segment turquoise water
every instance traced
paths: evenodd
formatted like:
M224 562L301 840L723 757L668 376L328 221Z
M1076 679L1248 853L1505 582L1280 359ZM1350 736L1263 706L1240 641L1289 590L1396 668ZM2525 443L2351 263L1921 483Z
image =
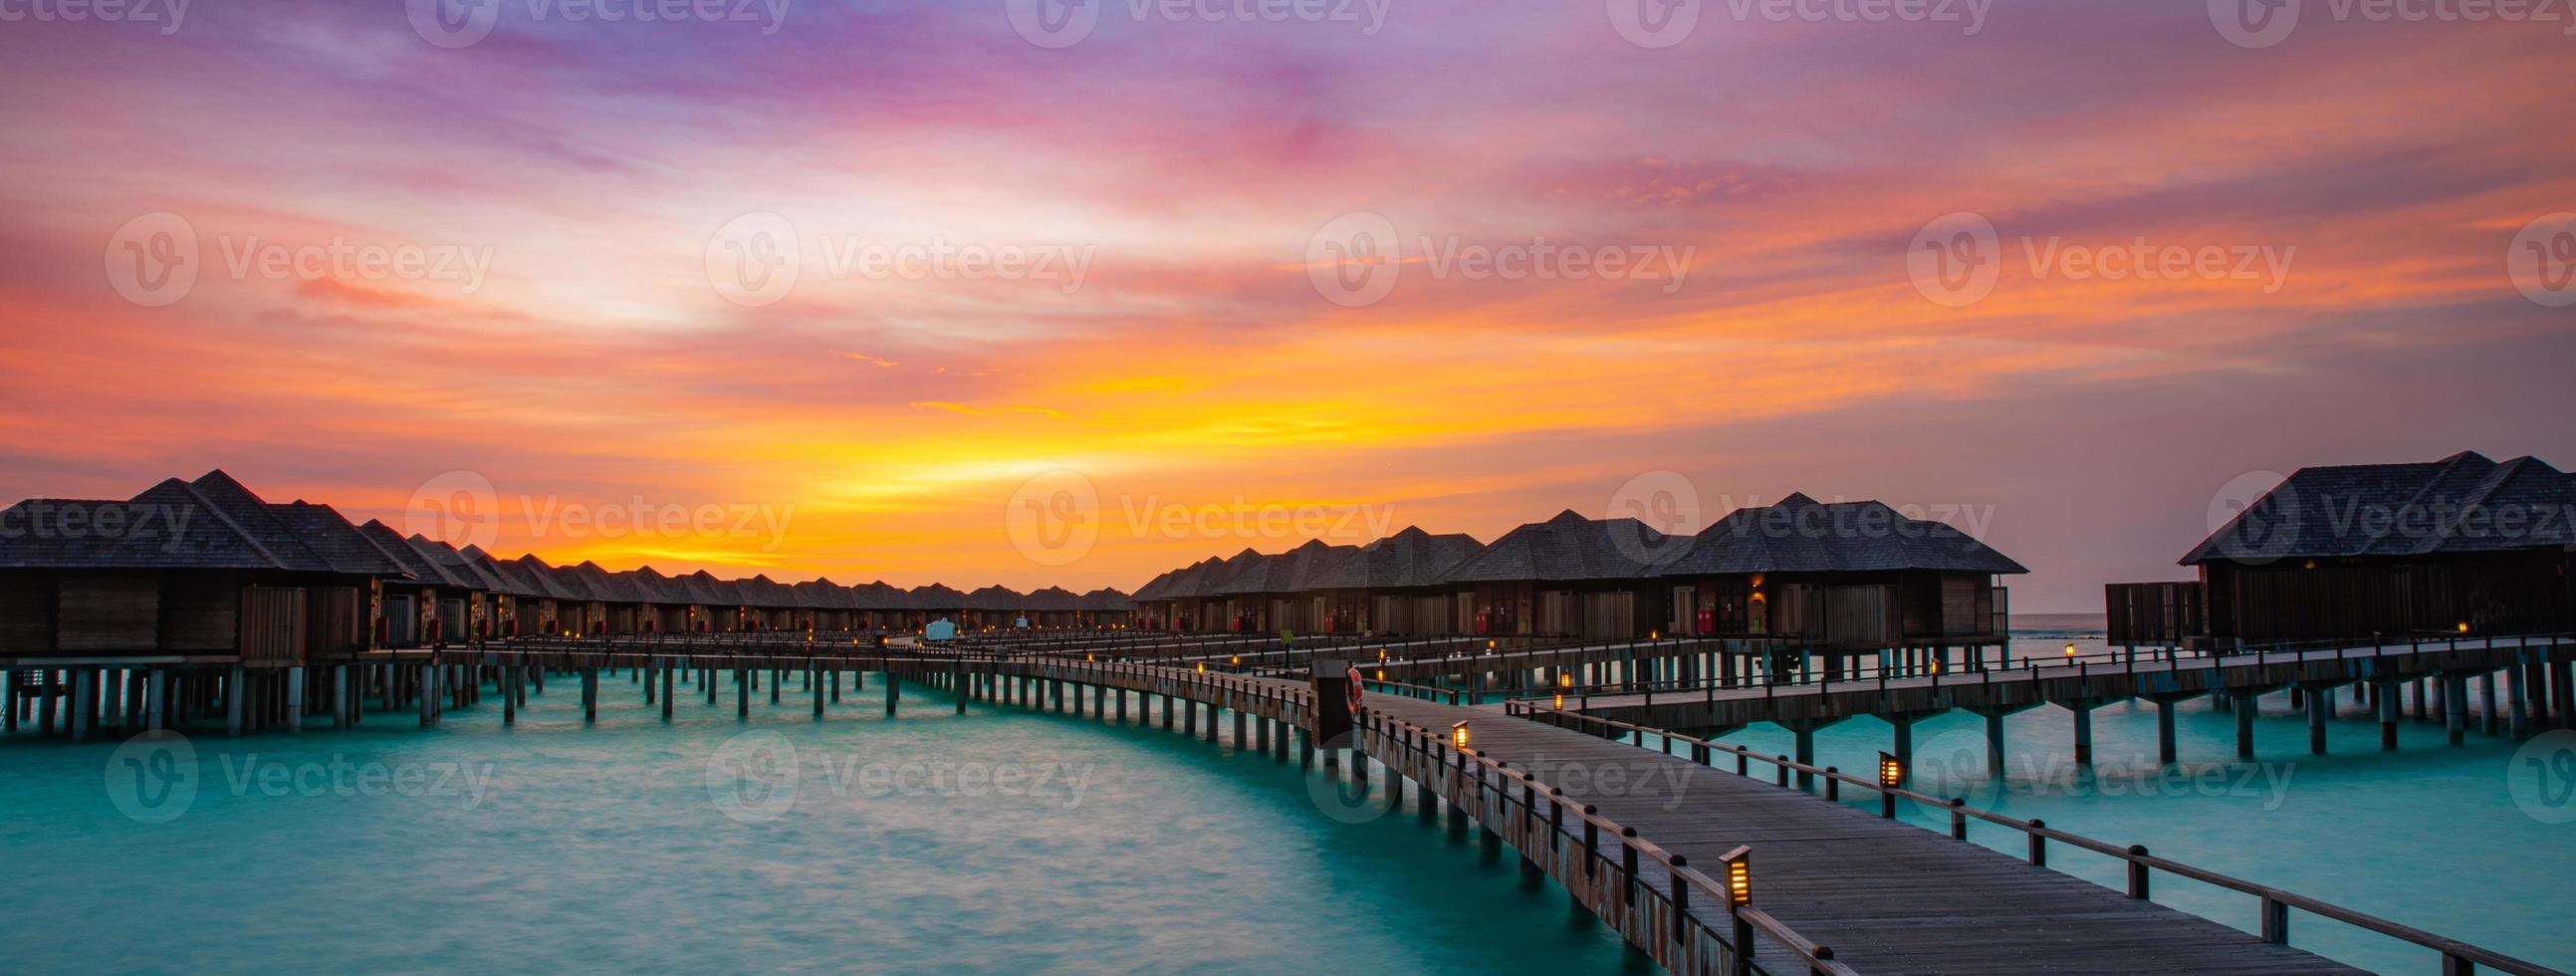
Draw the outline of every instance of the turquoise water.
M2401 721L2399 752L2380 752L2377 725L2346 699L2328 730L2328 755L2309 755L2306 719L2281 694L2266 697L2256 725L2257 758L2248 764L2235 758L2235 718L2199 699L2178 710L2179 770L2168 772L2157 764L2153 705L2117 704L2094 712L2095 763L2090 773L2073 766L2071 715L2048 706L2007 718L2005 776L1998 781L1987 768L1983 718L1956 712L1916 725L1916 788L2116 844L2143 844L2159 855L2325 900L2558 968L2576 968L2575 823L2546 823L2516 803L2508 777L2536 775L2520 742L2470 731L2465 746L2450 747L2440 724ZM2291 944L2364 968L2390 973L2438 971L2438 957L2427 949L2294 912ZM2259 927L2256 898L2158 873L2154 900L2250 931ZM1885 722L1860 718L1817 732L1817 762L1853 771L1870 770L1891 737ZM2052 844L2050 867L2124 889L2124 867L2111 859ZM1791 735L1766 724L1720 739L1776 755L1791 751ZM2002 827L1971 823L1971 840L2019 856L2027 851L2025 836ZM1901 817L1946 833L1947 815L1907 804ZM2063 647L2063 636L2016 649L2016 658ZM2078 639L2080 654L2100 653L2099 639ZM1853 800L1874 810L1877 798L1854 791Z
M908 688L901 719L885 720L877 681L817 725L794 685L778 707L757 695L749 724L683 690L676 727L664 727L623 677L607 678L600 726L582 730L569 678L505 730L496 697L427 731L407 715L372 715L359 731L191 739L199 774L192 803L134 776L113 744L65 744L20 737L0 746L8 784L0 841L15 895L0 924L0 967L12 972L405 971L720 971L857 969L1600 972L1653 970L1550 885L1524 885L1508 852L1494 859L1407 814L1346 823L1307 798L1317 780L1288 765L1172 734L982 705L960 719L945 696ZM140 782L162 799L143 823L125 815Z

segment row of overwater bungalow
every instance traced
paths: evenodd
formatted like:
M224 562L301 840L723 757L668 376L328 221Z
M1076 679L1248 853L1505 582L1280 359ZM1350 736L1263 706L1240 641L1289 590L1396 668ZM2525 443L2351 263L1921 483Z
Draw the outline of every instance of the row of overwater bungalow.
M1667 535L1630 518L1593 519L1571 511L1514 529L1487 545L1460 534L1436 535L1414 527L1369 544L1333 546L1315 540L1274 555L1249 550L1165 572L1135 594L1138 627L1181 631L1386 633L1416 636L1516 635L1616 641L1665 635L1768 639L1820 651L2001 644L2007 633L2008 593L1999 578L2027 570L1982 542L1945 523L1910 518L1877 501L1823 503L1795 493L1774 505L1739 509L1693 535Z
M826 579L789 584L761 576L727 581L702 571L669 576L650 567L613 572L591 562L557 567L530 555L504 560L471 545L461 548L372 521L357 526L326 504L267 502L220 470L191 481L169 479L129 499L29 499L0 512L0 659L282 664L335 655L518 636L780 631L911 632L942 618L965 627L1124 627L1133 604L1112 588L1080 594L1053 587L1026 594L995 586L968 593L937 584L906 590L879 581L850 587Z

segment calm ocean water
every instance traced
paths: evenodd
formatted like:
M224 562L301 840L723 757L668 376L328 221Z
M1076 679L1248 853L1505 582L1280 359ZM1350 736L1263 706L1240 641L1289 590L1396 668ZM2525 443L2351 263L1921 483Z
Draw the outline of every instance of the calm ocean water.
M1552 887L1524 888L1508 852L1496 861L1407 815L1349 824L1322 813L1298 769L1179 736L982 706L961 720L944 697L909 688L902 719L886 721L876 683L818 726L797 694L738 726L731 706L682 697L677 728L664 728L623 679L608 679L600 728L583 731L569 680L504 730L495 699L424 732L408 716L384 715L357 732L195 738L196 797L138 809L161 824L127 817L143 795L114 745L10 741L0 751L8 782L0 844L17 896L0 921L0 971L29 972L451 971L1076 970L1613 972L1653 970Z
M749 725L684 690L676 726L665 728L623 679L607 679L600 727L582 730L569 681L504 730L491 701L428 732L393 714L354 732L194 738L195 797L141 803L158 781L114 745L8 741L0 850L23 894L0 923L7 972L191 972L297 968L415 971L463 967L645 970L920 968L1233 971L1652 971L1551 886L1523 887L1508 852L1495 861L1406 814L1347 824L1307 797L1321 776L1175 735L981 705L961 720L942 696L914 690L899 721L883 719L880 688L850 695L818 726L794 690L780 707L757 695ZM1980 719L1951 714L1917 726L1917 787L2311 895L2564 968L2576 965L2567 870L2576 864L2576 824L2548 824L2507 787L2522 765L2515 742L2476 735L2452 749L2436 725L2405 723L2400 753L2378 753L2375 726L2350 711L2331 726L2331 755L2307 756L2304 723L2275 695L2258 724L2258 761L2234 761L2233 718L2197 701L2183 707L2179 771L2155 765L2153 710L2119 704L2096 712L2096 767L2075 770L2066 712L2045 707L2010 718L2005 776L1989 774ZM2305 916L2293 917L2293 943L2378 971L2427 972L2431 953ZM2159 876L2156 900L2249 930L2257 921L2252 898ZM1819 761L1864 770L1888 741L1886 724L1863 718L1819 732ZM2030 626L2015 656L2099 647L2077 624ZM2109 885L2121 882L2117 864L2058 846L2051 866ZM1787 734L1759 726L1726 739L1786 753ZM2019 855L2020 835L1979 826L1976 841ZM1904 816L1938 830L1947 820L1909 807Z

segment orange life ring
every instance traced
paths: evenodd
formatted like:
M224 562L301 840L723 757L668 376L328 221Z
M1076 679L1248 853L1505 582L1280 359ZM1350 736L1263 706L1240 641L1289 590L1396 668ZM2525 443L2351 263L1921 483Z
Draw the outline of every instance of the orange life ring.
M1349 713L1356 717L1361 710L1362 688L1362 675L1354 666L1347 670L1347 694Z

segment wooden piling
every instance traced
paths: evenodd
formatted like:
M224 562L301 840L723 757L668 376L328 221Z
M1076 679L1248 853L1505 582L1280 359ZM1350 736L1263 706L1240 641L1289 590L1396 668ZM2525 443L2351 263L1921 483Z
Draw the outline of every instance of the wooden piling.
M2372 685L2380 731L2381 747L2383 751L2395 751L2398 747L2397 725L2401 717L2402 703L2396 687L2391 681L2379 681Z
M226 711L226 732L230 737L242 734L246 718L245 705L246 670L240 667L229 668L224 687L223 694ZM49 719L46 724L50 728L51 723Z
M2464 745L2466 718L2466 677L2446 674L2442 676L2443 713L2448 743L2453 746Z
M2177 737L2176 702L2169 698L2159 698L2154 702L2156 709L2158 754L2160 765L2173 765L2178 757Z
M2089 767L2093 765L2093 732L2091 715L2092 705L2079 702L2068 705L2072 714L2074 761L2078 767Z
M2310 752L2315 755L2325 755L2327 751L2327 719L2332 706L2330 697L2332 692L2326 689L2311 689L2307 701L2307 714Z
M2249 760L2255 756L2254 726L2257 710L2254 696L2249 693L2236 693L2231 696L2234 700L2232 707L2235 715L2237 755L2240 759Z

